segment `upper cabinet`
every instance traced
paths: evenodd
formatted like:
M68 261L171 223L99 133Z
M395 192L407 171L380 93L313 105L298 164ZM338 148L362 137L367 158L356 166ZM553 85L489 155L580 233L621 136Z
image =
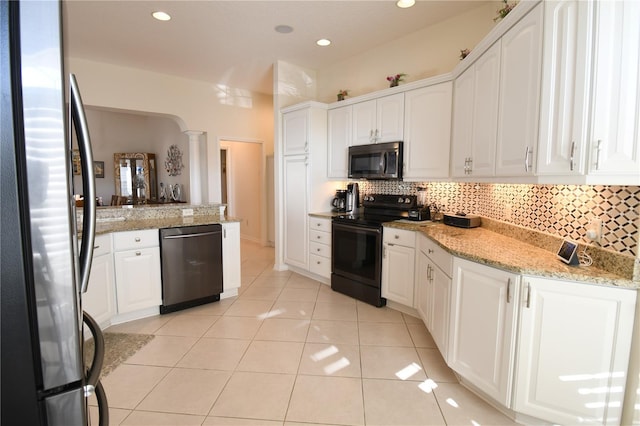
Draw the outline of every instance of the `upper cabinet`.
M328 151L328 165L327 174L328 178L346 179L348 175L348 147L351 146L352 134L352 106L347 106L328 110L328 143L327 147Z
M305 154L308 152L309 138L309 131L308 127L309 121L309 112L306 108L284 114L283 117L283 154L288 155Z
M434 178L446 178L449 174L449 160L451 128L452 82L446 82L405 92L404 119L404 180L414 180Z
M352 145L358 145L396 141L403 141L404 107L404 93L399 93L372 100L353 104L352 110L353 124L352 128L353 134Z

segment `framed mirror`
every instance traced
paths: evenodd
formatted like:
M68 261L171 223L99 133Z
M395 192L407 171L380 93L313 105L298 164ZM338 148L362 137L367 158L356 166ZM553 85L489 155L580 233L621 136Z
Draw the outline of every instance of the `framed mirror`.
M155 153L114 153L114 171L115 189L116 195L127 198L127 204L132 204L136 205L141 204L154 203L158 202L157 176Z

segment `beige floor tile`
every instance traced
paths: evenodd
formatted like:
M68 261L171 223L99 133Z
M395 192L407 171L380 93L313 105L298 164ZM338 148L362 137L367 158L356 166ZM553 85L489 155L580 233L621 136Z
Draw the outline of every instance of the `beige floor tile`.
M168 315L157 315L150 317L115 325L109 327L105 330L106 332L123 333L152 334L167 323L171 319L176 315L170 314Z
M189 415L183 414L164 413L143 411L133 411L125 420L121 425L134 426L197 426L201 425L205 418L204 416Z
M235 369L250 344L250 340L229 339L207 338L201 338L179 362L176 366L185 368L208 369L231 371Z
M355 303L351 304L326 302L320 302L320 296L318 296L318 301L315 306L315 309L313 313L313 319L322 320L347 321L357 321L357 312Z
M310 320L303 319L269 318L264 320L255 337L256 340L289 341L287 342L305 342L308 333Z
M441 383L434 389L434 393L447 424L454 425L470 424L491 425L517 425L513 421L499 412L481 399L459 384L447 383Z
M294 387L286 417L286 421L355 425L364 425L364 413L362 395L362 384L361 379L357 378L310 376L298 375Z
M124 420L131 412L131 410L120 409L111 407L109 407L109 426L115 426L120 425ZM97 406L89 406L90 420L91 424L98 425L99 414Z
M404 323L381 323L359 322L360 345L367 345L390 346L402 346L413 347L413 342L410 337L409 333Z
M319 282L310 278L302 276L297 274L293 274L287 282L287 288L298 288L305 289L318 290L322 284Z
M343 377L361 377L360 353L358 345L335 344L329 343L307 343L304 348L298 374Z
M383 307L379 308L362 302L357 302L358 321L375 322L385 322L400 323L405 324L401 313L399 312L387 307Z
M379 346L363 346L360 348L362 367L362 378L369 378L418 381L423 381L427 379L426 375L419 357L414 348Z
M257 287L277 288L281 289L285 287L290 276L278 276L264 275L264 274L259 276L253 281L252 286Z
M184 313L190 315L198 315L219 316L223 315L226 311L234 302L235 298L227 298L219 301L213 302L198 306L182 311L180 311Z
M421 318L411 315L402 312L402 316L406 324L419 324L423 325L424 324Z
M433 348L437 347L431 335L423 323L415 324L411 323L406 325L415 347Z
M256 318L246 317L237 317L225 315L216 321L211 328L207 331L203 337L232 338L251 340L255 335L262 324L262 320Z
M122 364L101 380L105 390L108 400L109 407L127 409L134 409L162 379L169 373L171 369L166 367L145 366Z
M282 426L284 422L280 421L275 421L260 419L245 419L241 418L221 417L210 416L205 419L202 425L205 426Z
M249 286L256 280L257 276L249 276L241 273L241 286L239 290L238 288L239 293L240 293Z
M260 319L263 319L269 315L273 302L269 301L251 300L243 300L237 299L225 313L225 316L239 316L252 317Z
M270 420L284 420L289 400L295 379L295 375L240 372L235 372L231 378L210 412L210 416L223 417L233 417Z
M417 348L418 354L422 362L428 377L438 383L459 383L453 371L447 366L438 349L424 348Z
M314 312L315 304L314 302L286 301L277 300L272 307L272 318L282 318L305 319L311 319L312 313Z
M160 366L173 367L192 347L198 339L194 337L178 336L168 336L158 335L127 360L124 362L132 364Z
M338 304L336 303L345 304L356 305L356 300L350 297L340 293L332 290L330 286L326 285L322 285L319 290L317 300L318 302L329 303Z
M145 411L155 411L199 415L207 415L231 375L230 372L211 370L201 370L173 368L140 404L137 409Z
M281 291L281 289L274 287L257 286L254 284L244 292L242 294L240 297L241 300L254 300L275 301L278 297Z
M257 276L267 268L274 264L268 260L254 260L250 262L243 262L241 265L241 275Z
M429 388L426 392L420 387L420 382L407 382L391 380L363 379L363 387L366 424L386 426L391 425L446 425L435 397ZM471 424L467 423L454 423L456 424Z
M309 329L307 340L308 342L325 343L333 343L358 344L359 340L358 331L358 323L356 322L320 320L312 320Z
M297 372L304 344L295 342L259 341L254 340L249 346L236 370L240 371L294 374Z
M317 300L318 289L295 288L285 287L282 291L278 299L280 301L293 301L314 302Z
M200 337L221 317L217 316L213 316L191 315L183 314L172 318L154 333L157 335L162 335L183 336Z

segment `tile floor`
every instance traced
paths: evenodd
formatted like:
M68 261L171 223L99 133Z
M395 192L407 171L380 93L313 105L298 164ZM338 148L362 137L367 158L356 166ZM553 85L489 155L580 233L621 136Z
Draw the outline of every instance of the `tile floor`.
M290 272L273 271L273 249L242 241L242 289L237 297L167 315L153 317L111 327L108 331L155 334L153 340L102 380L109 399L111 425L118 425L345 425L502 425L514 423L461 386L443 361L428 332L420 320L388 308L376 308L334 292L328 286Z

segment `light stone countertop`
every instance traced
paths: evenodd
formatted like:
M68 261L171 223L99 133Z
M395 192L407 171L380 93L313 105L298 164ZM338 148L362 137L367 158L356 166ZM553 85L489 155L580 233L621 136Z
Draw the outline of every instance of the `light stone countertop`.
M383 224L386 227L403 229L421 232L451 254L464 259L520 274L554 278L603 285L640 289L640 282L625 278L619 275L589 266L570 266L565 264L557 258L555 253L481 227L469 229L454 227L434 222L422 222L396 221Z
M96 226L96 235L118 232L152 229L173 228L178 227L227 223L232 222L239 222L241 219L229 218L222 220L216 215L195 215L197 216L176 217L145 219L134 219L97 221Z

